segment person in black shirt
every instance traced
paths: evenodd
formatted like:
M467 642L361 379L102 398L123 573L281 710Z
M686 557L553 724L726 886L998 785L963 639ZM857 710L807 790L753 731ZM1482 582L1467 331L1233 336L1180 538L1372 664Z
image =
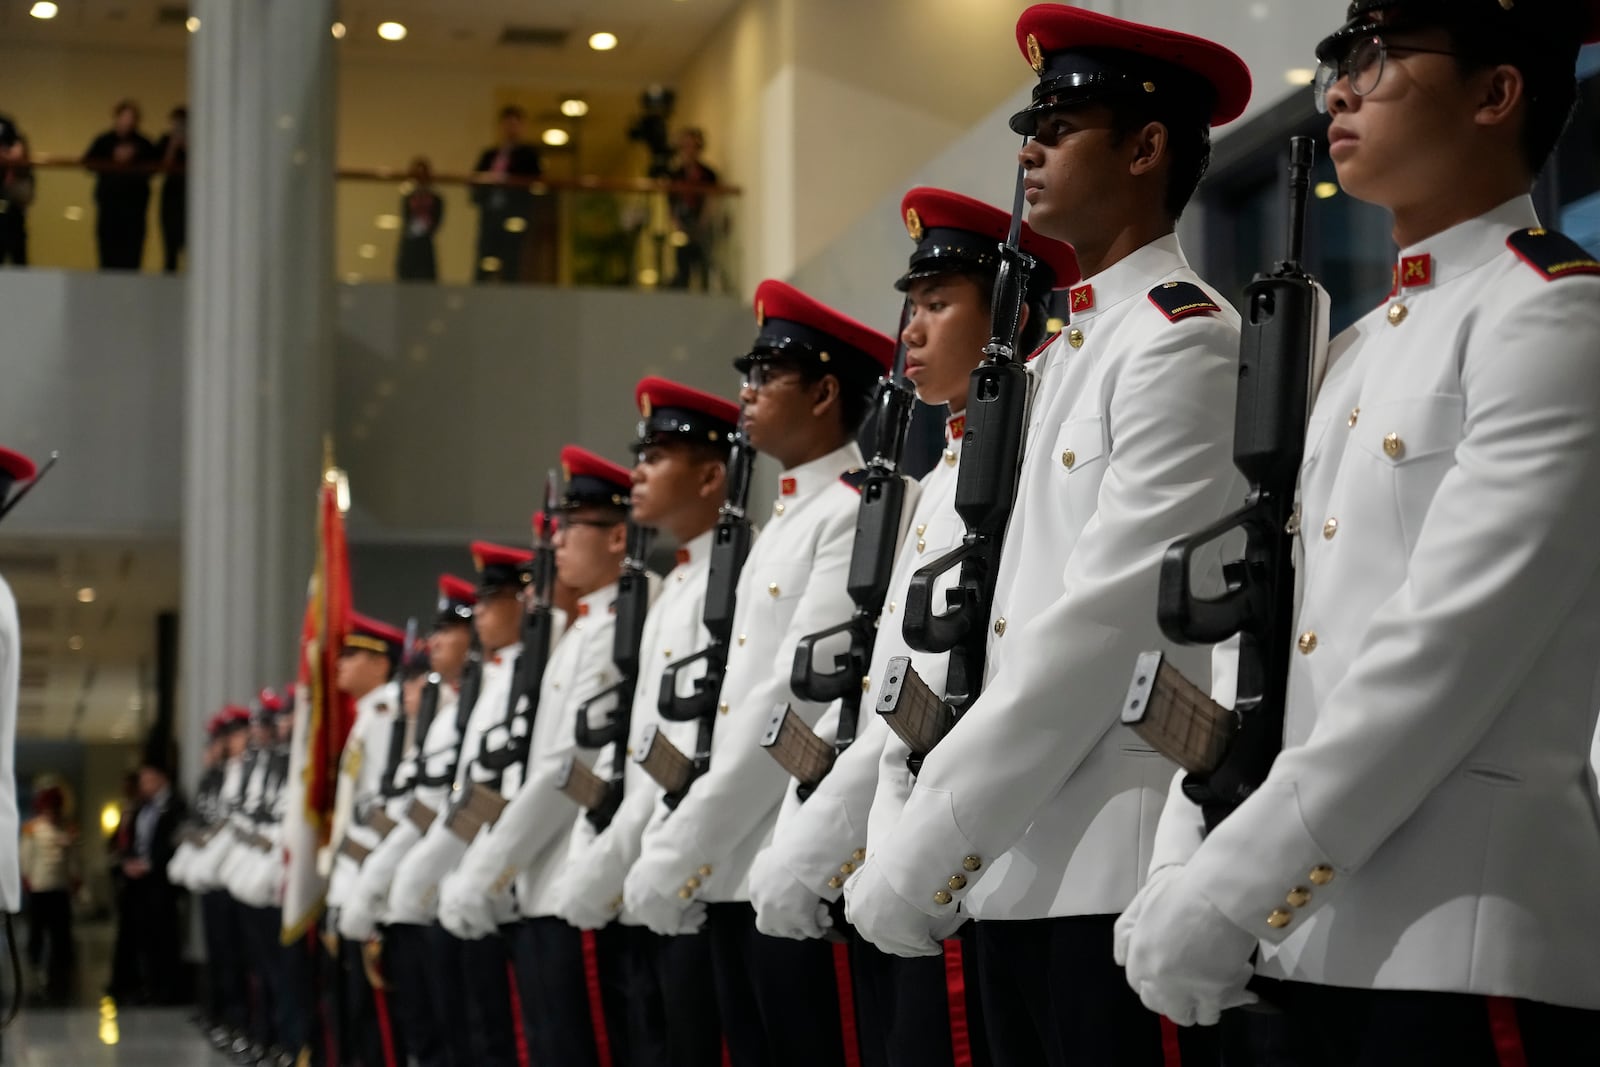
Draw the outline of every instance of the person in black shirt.
M137 104L130 100L122 100L113 109L113 127L96 138L85 153L84 162L96 172L95 197L98 212L96 234L101 269L138 270L141 264L146 233L151 177L149 166L158 159L155 147L138 129L140 114Z
M169 113L170 128L155 145L155 155L160 161L164 176L159 203L159 216L164 254L164 273L176 273L179 258L186 246L187 162L187 108L179 105Z
M498 144L484 150L474 168L476 183L472 189L472 197L480 212L475 279L479 282L514 282L519 279L521 251L530 216L532 195L527 183L541 175L541 164L538 148L521 140L524 112L513 104L502 109L499 119L501 136Z
M409 183L401 202L402 227L397 256L396 275L401 280L437 281L437 267L434 236L442 223L444 212L444 201L431 184L431 163L426 157L416 157L409 168Z
M0 113L0 265L9 261L23 267L27 264L26 233L26 209L33 199L34 189L32 170L28 163L28 148L26 140L10 117Z
M691 276L697 277L702 290L710 289L710 267L707 247L710 243L715 215L707 210L707 195L695 192L674 192L669 195L669 206L675 230L676 270L672 283L672 288L689 289ZM719 181L717 173L700 159L706 143L701 129L688 126L678 134L678 161L666 175L671 182L716 186Z

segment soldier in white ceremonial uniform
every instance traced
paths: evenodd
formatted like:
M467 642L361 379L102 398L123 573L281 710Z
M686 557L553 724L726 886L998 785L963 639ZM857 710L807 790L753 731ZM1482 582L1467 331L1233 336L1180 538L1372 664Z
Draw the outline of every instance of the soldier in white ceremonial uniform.
M520 1021L512 1013L508 947L500 936L463 941L436 924L440 884L465 854L469 843L451 831L447 811L441 811L396 868L384 911L389 924L431 925L429 944L439 978L437 1003L445 1019L455 1061L504 1067L517 1063L516 1034ZM451 787L452 800L464 797L474 783L499 791L500 774L480 764L486 737L492 733L504 744L514 723L527 711L527 698L519 690L518 662L522 654L523 594L531 582L531 551L476 541L470 547L479 576L473 622L483 654L479 687L459 741ZM561 615L552 631L559 635L567 620ZM510 911L502 902L502 917L510 919Z
M19 625L15 599L4 577L0 574L0 841L13 842L19 841L20 821L16 798L15 741L21 650ZM20 912L22 904L19 850L13 846L0 851L0 910L9 915ZM36 466L27 456L0 447L0 506L9 500L14 484L31 482L36 475ZM20 990L12 990L12 996L21 996Z
M640 751L646 730L656 729L681 750L693 750L695 724L662 719L656 709L665 665L702 649L708 640L702 621L713 527L726 494L727 461L740 410L732 402L657 377L640 380L634 393L640 415L630 496L632 522L669 534L677 544L676 559L648 613L640 639L639 668L623 758L622 798L604 829L597 830L585 811L579 813L572 828L566 870L553 887L555 914L582 931L605 931L619 940L631 996L626 1010L631 1063L640 1067L716 1062L723 1041L712 986L709 939L704 930L663 938L623 907L624 878L640 851L644 830L664 791L628 753ZM616 765L615 743L601 748L595 761L598 772Z
M1239 116L1250 94L1243 60L1213 42L1059 4L1028 8L1017 23L1017 42L1041 78L1031 105L1010 122L1027 140L1020 154L1033 229L1073 244L1085 278L1071 290L1069 328L1030 364L1033 387L1020 480L999 563L983 691L925 762L898 816L875 811L873 855L846 887L849 917L869 940L898 955L936 954L939 938L971 914L992 1052L999 1066L1160 1064L1164 1025L1130 994L1112 956L1112 925L1138 889L1172 766L1117 725L1132 660L1141 649L1160 647L1200 678L1209 677L1208 653L1174 646L1158 630L1153 606L1160 560L1170 540L1217 518L1243 494L1231 463L1238 315L1189 268L1172 230L1209 157L1209 128Z
M853 610L845 588L858 497L840 477L862 464L854 439L876 382L893 360L894 341L779 282L768 280L756 290L758 335L750 353L735 362L747 378L741 392L745 433L752 446L777 460L783 469L771 515L746 562L739 582L731 648L720 691L708 772L696 779L674 811L662 804L647 828L641 853L625 880L625 906L657 933L668 935L709 927L718 1003L733 1065L842 1063L841 1021L833 958L828 944L769 937L756 932L747 884L749 865L770 835L788 776L758 744L774 706L787 702L811 725L826 709L796 697L787 684L798 639L845 620Z
M555 915L552 885L565 868L573 809L557 790L563 768L569 757L591 765L596 753L577 749L575 735L578 707L618 680L612 658L617 584L627 545L629 470L584 449L569 445L560 453L565 480L555 544L556 579L577 598L575 616L553 650L543 676L520 781L504 790L510 801L491 827L482 830L441 888L440 923L463 940L504 934L510 946L530 1061L580 1066L599 1065L602 1034L618 1062L627 1063L625 1026L608 1028L607 1010L623 1023L627 998L619 980L613 987L619 992L602 1008L591 1001L586 973L592 967L602 982L619 977L618 962L604 953L587 959L582 934ZM504 916L514 887L516 919L508 923Z
M1527 194L1571 111L1578 45L1600 38L1600 3L1364 0L1350 6L1346 25L1319 44L1318 100L1330 117L1331 154L1345 192L1391 210L1398 253L1392 295L1334 340L1310 419L1300 484L1300 602L1294 630L1283 750L1259 789L1203 838L1199 811L1177 789L1169 796L1148 887L1125 921L1127 977L1148 1003L1186 1021L1247 1001L1254 952L1262 996L1285 1013L1295 1063L1311 1065L1571 1065L1600 1063L1600 926L1591 903L1600 875L1600 818L1588 753L1597 717L1595 650L1600 641L1600 546L1592 522L1600 471L1600 262L1569 239L1542 228Z
M391 921L386 914L387 900L396 869L448 803L461 734L459 718L462 683L471 651L473 611L476 599L473 583L447 573L438 579L437 610L426 645L426 671L407 685L421 685L411 744L398 765L384 811L395 826L362 865L357 880L339 912L340 935L362 942L373 936L379 922L383 922L382 967L395 1002L397 1021L405 1035L408 1050L421 1067L447 1063L451 1021L441 1008L460 995L454 980L441 981L445 971L432 956L427 923Z
M902 199L901 214L914 245L907 271L894 283L908 298L908 314L899 339L905 347L905 373L921 402L948 409L945 450L909 506L866 681L882 681L890 658L910 655L926 683L941 692L947 658L912 652L899 626L913 572L959 544L965 529L954 508L969 379L990 336L992 290L1010 218L1005 211L950 191L916 187ZM880 758L886 789L906 783L908 750L872 710L869 693L855 740L802 805L790 787L771 845L758 856L749 878L759 931L789 937L811 925L818 900L838 901L847 875L872 853L868 816L880 784ZM975 979L968 981L960 941L946 941L947 959L894 957L858 937L852 939L851 956L864 1062L890 1065L987 1064ZM1031 352L1045 336L1048 293L1078 280L1077 265L1069 245L1040 237L1024 224L1019 246L1040 262L1027 293L1022 349ZM837 705L821 720L820 733L833 734Z
M228 1051L247 1033L249 1007L246 970L242 955L243 933L239 912L223 884L220 874L236 842L229 828L230 814L241 806L246 785L245 765L250 710L240 705L227 705L214 716L222 746L220 776L205 842L184 866L182 883L199 897L207 957L207 982L212 994L213 1014L206 1038L220 1051Z
M362 959L362 942L338 938L337 914L359 871L359 860L349 853L370 851L378 842L376 831L365 825L365 816L370 806L381 803L382 779L388 767L394 722L401 714L398 687L391 679L401 659L404 633L390 624L352 612L337 664L335 687L355 700L355 716L341 752L332 825L325 861L332 866L326 897L328 914L323 921L323 939L336 949L342 975L338 990L324 990L337 996L337 1009L327 1016L337 1024L341 1061L366 1067L382 1065L384 1040L373 994Z

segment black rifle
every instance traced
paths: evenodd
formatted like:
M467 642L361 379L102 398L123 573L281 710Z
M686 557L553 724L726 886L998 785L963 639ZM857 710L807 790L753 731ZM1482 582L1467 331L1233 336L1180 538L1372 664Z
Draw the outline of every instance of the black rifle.
M59 451L53 451L44 466L38 470L32 479L21 487L9 500L0 499L0 520L4 519L43 479L59 460Z
M790 680L791 690L801 699L822 704L841 702L832 751L786 704L776 708L762 743L798 781L798 794L802 802L813 792L836 758L854 742L880 615L885 603L901 533L907 484L901 472L902 455L914 407L915 391L905 377L905 344L898 344L891 372L880 380L876 402L878 415L875 451L862 481L847 587L855 608L849 621L803 637L796 646ZM823 670L815 663L816 647L842 635L848 635L848 650L835 656L833 670ZM896 337L903 335L912 307L909 297L903 306Z
M575 743L583 749L597 749L611 743L615 748L603 798L598 805L589 806L586 817L598 832L608 825L622 800L632 707L640 668L642 633L650 603L649 574L646 563L655 534L654 529L629 522L626 558L618 581L612 658L621 679L615 684L585 701L578 709L575 731ZM612 708L602 726L591 726L591 710L611 700Z
M494 773L497 782L507 768L525 761L528 753L543 680L554 640L555 611L553 602L556 577L554 535L556 513L559 506L556 474L550 470L546 478L543 514L534 529L532 560L528 564L532 597L522 621L521 632L522 650L513 669L504 722L507 739L502 747L481 752L477 760L479 765ZM518 735L515 729L519 706L525 709L520 716L524 732Z
M1211 644L1240 635L1237 697L1232 710L1220 707L1155 652L1141 654L1122 718L1149 743L1189 772L1182 788L1202 808L1208 828L1214 826L1260 786L1281 746L1292 637L1295 580L1292 554L1298 523L1294 498L1304 449L1314 361L1327 332L1327 296L1301 265L1305 205L1314 148L1310 137L1295 137L1290 144L1288 257L1270 272L1257 275L1245 289L1233 462L1250 483L1245 507L1201 531L1173 543L1164 554L1159 579L1158 621L1165 636L1179 643ZM1226 591L1215 597L1200 596L1192 588L1195 555L1237 531L1245 536L1244 556L1223 566Z
M386 764L380 784L380 796L391 799L403 790L396 787L396 778L405 754L405 736L408 722L404 707L404 665L417 639L418 624L416 617L410 617L407 622L400 660L395 666L392 678L400 680L400 698L401 704L391 728L391 735ZM416 741L420 749L421 739L419 735Z
M744 434L742 423L733 439L727 471L727 493L714 529L709 562L703 624L709 633L708 645L699 652L670 664L663 673L657 708L662 718L672 721L698 721L698 731L691 776L676 788L668 787L665 800L669 808L676 808L694 778L707 772L720 692L727 662L737 601L737 587L752 541L752 529L747 514L751 477L756 453ZM689 696L677 695L678 674L697 662L706 665L703 674L695 679ZM648 753L640 752L637 757L648 771L650 765L642 758ZM666 746L666 738L657 736L655 744Z
M983 684L988 632L1002 545L1018 487L1030 389L1024 358L1017 353L1030 279L1039 264L1019 247L1023 205L1023 170L1019 165L1009 231L1003 245L993 293L990 342L983 348L984 360L972 373L965 410L965 435L953 506L967 528L961 545L915 572L909 586L902 630L909 647L925 653L950 653L945 699L954 720L974 703ZM940 578L959 567L957 583L946 591L946 613L934 614L934 590ZM919 769L925 752L914 751L907 762L914 774ZM892 718L894 710L879 703L878 712Z

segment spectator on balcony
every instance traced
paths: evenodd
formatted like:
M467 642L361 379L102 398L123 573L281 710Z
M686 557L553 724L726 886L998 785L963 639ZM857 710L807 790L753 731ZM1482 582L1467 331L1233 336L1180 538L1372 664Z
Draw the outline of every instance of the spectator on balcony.
M186 246L187 181L187 108L179 105L169 113L169 129L157 142L155 151L164 176L159 201L159 216L163 247L165 273L176 273L180 257Z
M521 251L529 224L532 196L528 184L542 174L540 156L537 147L521 140L525 113L516 105L507 105L499 114L500 139L498 144L484 150L477 162L472 197L480 212L475 279L479 282L516 282L520 276Z
M401 234L398 249L396 274L401 281L437 281L437 267L434 237L444 218L444 201L432 185L431 163L427 158L419 156L410 163L408 188L401 200Z
M10 262L20 266L27 265L26 212L34 197L34 181L29 159L27 141L10 117L0 113L0 265Z
M124 99L114 106L112 128L96 138L85 153L84 162L96 173L95 198L97 209L96 234L100 269L139 270L142 261L153 167L158 160L154 144L139 131L140 110L134 101Z
M705 193L690 190L669 193L669 205L674 227L673 242L676 247L676 271L671 287L683 289L690 288L691 277L698 278L699 289L710 289L710 268L708 248L712 241L716 212L707 210L708 197ZM718 173L700 159L705 147L705 136L699 128L687 127L679 132L677 140L677 160L666 176L672 183L715 186L719 183Z

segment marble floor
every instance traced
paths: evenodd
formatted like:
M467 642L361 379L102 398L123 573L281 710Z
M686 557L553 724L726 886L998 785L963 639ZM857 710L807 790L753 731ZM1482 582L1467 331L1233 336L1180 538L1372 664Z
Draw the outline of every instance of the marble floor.
M7 1067L220 1067L230 1061L213 1050L189 1022L187 1009L131 1008L119 1011L108 999L100 1008L41 1009L26 1008L0 1039L4 1046L0 1061Z

